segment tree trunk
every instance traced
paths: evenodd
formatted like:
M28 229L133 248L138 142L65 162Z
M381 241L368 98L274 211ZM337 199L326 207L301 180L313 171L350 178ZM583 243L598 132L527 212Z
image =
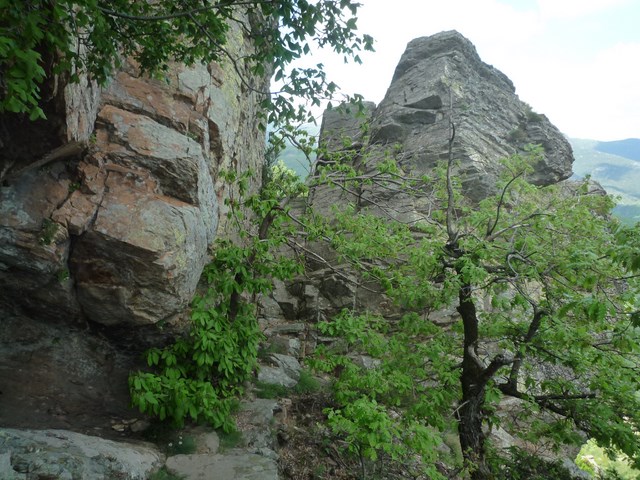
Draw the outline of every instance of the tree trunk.
M470 284L461 286L459 293L459 305L457 309L462 318L464 330L464 346L461 381L462 394L462 404L459 410L459 421L458 428L459 438L465 462L472 470L471 480L489 480L492 476L485 457L485 436L482 429L483 417L482 410L485 398L485 387L491 376L477 356L478 340L478 319L475 305L472 298Z
M478 388L478 378L465 378L464 366L462 383L463 395L463 403L459 411L459 416L458 433L463 455L466 463L472 470L471 476L472 480L487 480L492 478L490 470L486 463L485 452L485 436L482 429L483 417L482 409L484 404L484 386Z

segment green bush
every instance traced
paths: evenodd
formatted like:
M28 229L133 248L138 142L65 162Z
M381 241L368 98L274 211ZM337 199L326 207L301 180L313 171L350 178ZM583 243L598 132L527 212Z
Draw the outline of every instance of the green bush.
M258 398L269 399L274 399L287 396L291 390L286 387L281 385L273 384L262 382L256 382L256 388L257 386L256 395Z
M161 469L155 472L150 475L148 480L183 480L185 476L177 475L173 474L166 470L166 467L162 467Z
M307 370L302 370L298 382L294 388L294 392L298 394L310 394L318 392L322 389L322 385L320 381L315 377Z
M255 216L257 235L245 230L241 234L242 245L222 240L213 245L214 257L201 274L204 292L192 301L190 332L164 348L152 348L146 352L146 359L151 371L138 371L129 376L129 386L132 403L142 412L162 420L169 419L177 426L182 426L187 419L197 422L207 422L214 428L229 432L235 430L231 414L237 398L243 391L243 385L250 377L257 365L258 347L263 337L256 317L256 303L258 295L267 294L273 287L273 279L288 279L302 268L297 260L272 254L286 239L284 223L285 211L280 206L280 190L267 185L260 194L247 197L241 210L240 203L233 198L229 199L229 217L239 221L246 211L252 209ZM234 172L220 173L230 182L237 182L240 197L245 196L251 171L238 176Z

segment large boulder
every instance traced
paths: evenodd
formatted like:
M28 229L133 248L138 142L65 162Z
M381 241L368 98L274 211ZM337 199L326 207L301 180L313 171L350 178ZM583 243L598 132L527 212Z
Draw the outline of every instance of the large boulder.
M164 456L154 448L145 444L123 443L63 430L28 430L0 429L0 478L7 480L25 480L35 478L41 479L88 480L118 479L125 480L144 480L162 465Z
M228 236L224 200L234 192L220 174L220 170L255 171L252 190L259 186L265 139L258 125L262 98L258 91L268 91L269 76L254 78L249 66L172 64L164 81L141 75L135 64L128 62L103 89L86 79L59 88L58 98L48 110L48 123L33 123L33 135L44 139L35 143L22 123L2 119L3 126L16 131L0 139L0 287L0 306L25 309L29 314L51 319L82 317L105 325L126 324L152 324L175 320L192 299L200 274L206 262L208 245L221 233ZM241 59L253 48L239 29L229 33L228 53ZM257 92L246 92L242 83L250 78Z
M64 77L48 78L43 87L43 97L53 99L43 106L48 119L35 122L5 112L0 117L0 358L0 425L21 428L51 427L112 435L111 421L135 420L138 413L131 411L127 380L130 371L145 366L141 354L147 347L163 345L181 331L212 241L230 232L225 213L225 200L238 191L220 171L256 172L249 184L250 193L259 189L265 142L264 132L259 129L262 92L268 90L270 72L256 78L248 64L171 64L164 80L147 77L131 61L127 61L104 88L82 76L79 83L68 83ZM253 46L241 26L241 10L228 33L227 53L238 59L251 54ZM244 82L250 82L256 91L246 90Z

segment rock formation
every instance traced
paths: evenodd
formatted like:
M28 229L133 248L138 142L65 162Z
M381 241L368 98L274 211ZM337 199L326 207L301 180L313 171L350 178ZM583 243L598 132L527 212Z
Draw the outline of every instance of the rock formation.
M570 144L557 128L544 115L536 113L516 95L514 85L503 73L481 61L472 43L455 30L412 40L401 58L385 97L378 107L372 102L364 102L362 114L342 109L331 109L324 112L319 141L327 153L319 158L320 165L336 153L346 155L347 160L364 174L373 172L390 154L405 173L415 176L430 174L438 162L447 161L449 139L451 135L450 121L456 126L452 153L455 163L455 176L461 180L463 192L474 203L495 192L495 183L501 167L500 160L516 153L522 153L527 144L542 144L544 154L529 178L534 184L549 185L570 178L573 156ZM383 216L409 223L424 219L429 213L431 198L408 195L401 190L368 186L344 190L322 184L312 188L308 201L310 208L326 217L331 217L333 209L350 203ZM359 304L370 310L386 313L386 302L381 307L379 297L369 295L365 289L357 289L344 278L337 279L350 294L344 298L319 288L332 273L310 259L310 269L318 268L304 286L276 289L275 296L287 318L327 318L349 304ZM319 241L311 247L326 260L336 260L331 250ZM297 305L297 310L291 313L291 305ZM449 313L444 314L450 322Z
M177 320L192 297L211 242L224 228L224 201L231 193L218 174L223 169L260 171L265 136L257 127L259 96L246 90L234 69L220 65L172 66L167 83L140 76L135 64L128 63L104 89L86 80L53 88L48 120L31 131L10 118L3 125L11 134L0 137L0 330L0 386L0 426L65 428L77 430L80 422L88 432L109 436L104 423L136 415L128 410L126 375L146 343L161 343L156 326ZM500 159L518 151L527 143L542 144L546 152L532 179L544 185L570 177L572 158L570 146L554 126L518 99L509 78L480 60L472 44L454 31L411 41L398 66L388 93L380 105L366 104L364 118L334 111L325 114L321 138L331 152L346 148L364 170L375 168L390 148L403 169L419 174L429 172L439 160L446 159L451 122L456 126L454 153L465 192L474 201L493 192ZM271 354L272 367L263 369L262 381L293 385L301 373L295 357L330 339L320 337L306 320L317 321L357 302L382 312L387 306L379 295L369 295L355 287L351 274L340 275L329 269L317 269L308 280L278 285L273 295L263 301L263 324L271 343L287 354ZM396 219L411 221L423 215L426 206L399 191L384 200ZM251 451L252 459L217 459L232 479L246 462L266 463L256 478L278 478L274 462L262 452ZM310 196L313 207L326 213L331 205L357 200L352 194L318 187ZM167 462L171 472L190 475L194 463L201 472L211 468L211 458L180 458ZM252 46L230 33L232 55L239 57ZM0 450L0 471L15 471L15 461ZM32 434L11 432L14 449ZM262 91L269 79L254 78L244 73ZM270 443L253 442L272 454ZM344 147L343 134L354 140ZM152 451L149 465L159 462ZM366 134L360 132L365 121L369 124ZM265 408L272 414L275 406L269 404Z
M25 132L14 132L4 139L0 202L0 305L21 307L33 315L72 318L82 317L106 325L121 324L144 325L173 319L189 304L207 257L207 247L216 236L228 187L218 178L219 169L254 170L259 179L264 145L264 135L258 128L260 95L246 91L237 72L229 65L197 65L190 68L174 63L165 81L141 77L135 65L128 63L123 70L116 73L107 88L99 88L86 79L59 89L55 107L40 130L58 125L59 136L48 135L45 150ZM232 55L239 56L251 46L237 35L230 34ZM261 91L267 90L268 78L253 78L248 70L241 73ZM26 128L5 120L5 127ZM33 143L32 158L28 154L28 145Z
M71 429L90 434L116 436L109 423L137 416L130 408L127 377L132 368L138 368L143 350L166 341L166 326L178 322L191 301L213 239L228 233L224 202L234 188L221 179L220 170L256 171L250 192L260 185L265 138L258 126L261 96L246 88L246 81L258 91L268 90L269 76L256 77L246 68L225 63L187 67L179 63L171 65L165 82L141 75L136 65L128 61L103 89L84 77L74 84L59 76L43 86L47 119L29 123L18 115L3 114L0 122L0 427ZM227 51L235 57L244 57L253 47L239 27L228 34Z
M324 143L330 151L344 149L340 137L344 135L354 140L350 150L359 150L366 158L365 172L374 169L390 151L404 171L417 175L428 174L438 162L448 158L448 145L452 132L450 125L455 125L453 156L456 162L456 174L461 180L465 195L473 201L478 201L495 191L495 183L500 167L499 160L521 151L526 144L541 144L545 153L529 180L538 185L553 184L570 177L573 157L569 142L544 115L536 113L516 95L514 85L503 73L481 61L472 43L456 31L451 31L411 40L401 58L385 97L377 107L369 103L365 105L366 118L355 118L350 114L335 110L325 112L319 143ZM411 221L420 217L421 206L410 201L399 192L393 199L386 198L387 206L400 220ZM334 204L336 199L326 198L321 187L315 194L314 205L319 206ZM366 132L357 132L358 126L366 121L369 125Z

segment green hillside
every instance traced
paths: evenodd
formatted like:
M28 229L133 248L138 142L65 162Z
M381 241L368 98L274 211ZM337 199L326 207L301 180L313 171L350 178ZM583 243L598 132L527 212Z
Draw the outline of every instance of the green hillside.
M612 146L621 142L602 142L586 139L569 139L574 151L575 161L573 167L575 177L582 177L589 175L606 189L608 193L619 197L618 205L614 211L623 221L634 222L640 221L640 162L624 156L601 151L604 145ZM630 144L628 140L624 144ZM613 149L607 147L608 151ZM621 153L621 149L616 149Z

